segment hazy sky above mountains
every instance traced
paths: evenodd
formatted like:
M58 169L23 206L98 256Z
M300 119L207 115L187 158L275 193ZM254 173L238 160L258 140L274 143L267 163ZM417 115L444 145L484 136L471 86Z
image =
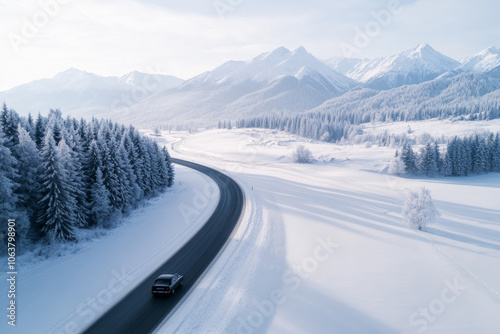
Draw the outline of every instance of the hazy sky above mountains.
M293 49L301 45L318 58L328 58L336 56L373 57L393 54L426 42L438 51L458 60L493 45L500 47L500 22L498 18L500 7L498 0L352 0L348 1L332 0L199 0L184 1L170 0L24 0L14 1L0 0L0 91L43 77L52 77L57 73L73 67L102 75L121 75L136 69L143 72L169 74L186 79L233 59L247 59L280 46Z

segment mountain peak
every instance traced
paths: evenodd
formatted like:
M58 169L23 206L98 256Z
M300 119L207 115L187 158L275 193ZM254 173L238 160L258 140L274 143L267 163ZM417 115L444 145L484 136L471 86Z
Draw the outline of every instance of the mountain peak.
M66 70L57 74L53 77L53 79L66 80L76 80L86 78L92 76L92 74L88 72L74 68L70 68Z
M459 69L467 72L484 73L492 70L500 65L500 50L493 46L492 46L484 50L471 57L465 58L462 62L462 66L459 67Z
M420 51L434 51L434 50L430 45L426 43L423 43L416 46L415 50Z
M487 53L500 54L500 49L499 49L494 46L491 46L488 48L481 52L483 53Z
M424 44L420 44L413 48L409 50L402 52L402 54L407 54L413 56L418 56L422 57L430 55L442 55L438 52L428 44L426 43L422 43Z
M302 46L299 47L293 51L293 54L309 54L306 49Z
M58 75L74 75L88 73L86 72L78 69L76 68L72 67L68 69L57 74Z
M144 74L135 70L124 75L119 79L125 82L123 83L130 85L134 85L139 78Z
M267 54L269 56L279 56L283 57L289 54L290 54L290 50L282 46L272 51Z

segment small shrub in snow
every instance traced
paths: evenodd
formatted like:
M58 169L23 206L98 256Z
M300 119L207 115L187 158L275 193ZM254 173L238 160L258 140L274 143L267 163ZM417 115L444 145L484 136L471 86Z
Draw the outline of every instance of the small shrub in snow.
M423 186L419 192L410 192L407 197L403 207L403 217L405 221L411 228L415 229L422 230L428 225L432 224L438 216L438 213L434 205L429 191Z
M428 133L426 132L424 132L418 136L417 141L418 144L424 145L433 140L432 136Z
M297 146L293 153L294 162L306 164L304 163L310 163L310 162L312 158L312 154L310 150L304 146L302 145L298 145L300 146Z

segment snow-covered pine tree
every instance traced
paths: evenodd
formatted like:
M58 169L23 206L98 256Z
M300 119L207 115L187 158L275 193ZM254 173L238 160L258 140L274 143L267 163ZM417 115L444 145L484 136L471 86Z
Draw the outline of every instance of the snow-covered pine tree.
M91 145L90 143L89 149L85 163L86 176L86 180L87 184L85 189L90 189L91 185L96 182L96 177L97 169L102 167L102 162L101 158L102 156L100 151L96 140L92 140Z
M6 144L6 140L3 133L3 131L0 127L0 206L0 212L2 212L2 217L1 224L2 230L0 233L5 233L7 230L6 225L8 219L15 219L12 215L15 211L18 203L18 197L14 190L19 186L15 181L19 177L16 171L17 163L10 150Z
M454 148L456 153L455 156L454 167L455 165L454 172L453 176L466 176L468 172L467 165L468 165L467 158L467 154L465 149L464 142L456 137L455 140L455 146Z
M38 150L35 143L27 131L19 125L18 131L19 135L19 142L15 148L18 156L18 161L17 166L18 176L17 181L19 185L16 192L19 196L19 206L26 210L32 222L34 223L36 219L36 210L37 204L40 199L40 185L39 174L41 171L41 161Z
M85 186L87 203L89 203L89 225L95 225L99 222L103 222L107 218L103 218L96 213L98 211L93 211L93 207L95 206L97 201L103 201L105 205L104 205L111 213L113 210L110 205L109 196L110 196L109 191L105 188L102 170L101 154L96 140L92 140L90 144L84 167L85 171ZM102 183L104 190L100 189L101 185L97 186L98 182ZM98 179L97 174L100 173L100 181ZM95 193L100 194L96 197ZM105 195L105 198L101 197Z
M151 158L146 140L142 139L137 133L137 143L139 158L142 163L142 168L141 166L142 171L144 188L143 190L146 197L148 197L154 194L153 169L151 163L152 159Z
M492 172L492 166L493 150L495 135L494 133L490 133L486 136L485 140L486 148L486 166L487 172Z
M443 164L442 169L443 167L443 172L444 176L452 176L453 174L453 164L452 160L451 153L448 149L444 154L443 160Z
M139 197L143 197L144 193L144 187L142 169L143 164L142 160L140 160L138 155L137 148L134 143L132 139L132 132L133 128L128 128L125 132L122 139L122 144L127 152L129 161L134 173L135 177L135 182L139 188Z
M116 168L115 165L115 159L111 155L110 149L111 143L106 142L106 133L105 126L101 126L97 138L97 142L101 156L101 160L103 177L104 183L109 193L109 197L111 205L115 209L121 209L121 202L118 177L115 173Z
M462 148L462 154L464 165L465 176L469 175L472 171L472 165L473 161L472 160L471 143L472 139L467 138L463 138L462 140L461 138Z
M75 209L74 202L71 196L71 191L66 170L62 167L59 151L56 146L52 131L50 128L46 130L41 156L43 167L41 178L42 185L41 192L42 199L39 201L37 222L41 228L42 232L46 234L50 240L59 240L66 241L75 239L75 234L74 215Z
M156 154L155 148L154 147L155 143L148 139L144 140L145 145L146 153L148 157L147 162L149 172L144 173L148 177L152 191L152 195L155 196L162 188L162 181L159 175L158 164L158 160Z
M438 170L435 154L435 149L429 141L425 146L421 148L420 153L419 166L419 170L427 176L433 176L437 174Z
M64 140L69 149L68 153L70 158L70 163L67 169L69 180L72 190L72 195L75 201L76 208L75 215L75 225L79 227L84 227L88 225L89 207L86 198L86 193L85 188L86 184L84 181L85 176L82 169L82 164L83 156L81 140L77 131L75 131L74 127L70 125L69 129L64 131L63 141Z
M57 145L58 145L62 138L62 131L58 119L55 119L52 127L52 131L56 146Z
M125 189L124 206L124 210L132 209L139 199L141 195L141 190L137 183L137 180L132 166L128 157L128 153L124 146L122 141L118 148L117 155L117 160L124 178Z
M166 147L164 146L162 150L163 156L167 169L168 181L167 186L170 187L173 185L175 177L175 175L171 159L171 157Z
M492 151L491 166L492 164L491 170L494 172L500 172L500 133L497 133L494 141L492 144Z
M471 142L473 146L472 161L472 172L476 174L482 174L487 172L488 158L488 153L485 140L483 137L476 134Z
M29 113L26 122L25 130L26 129L30 135L30 136L34 141L35 130L35 126L31 113Z
M18 142L18 131L19 117L15 111L7 108L6 104L4 102L2 109L0 119L1 127L3 131L4 139L5 143L3 144L12 149Z
M5 102L4 102L2 106L2 109L0 113L0 125L3 132L3 135L5 139L5 128L4 128L8 122L9 109L8 108Z
M401 158L404 164L406 172L412 174L416 173L417 169L416 164L416 158L412 148L407 142L403 146L401 154Z
M75 167L75 160L72 153L71 148L67 144L66 138L62 137L62 138L57 146L57 151L59 157L60 165L65 175L65 182L67 186L68 200L69 206L73 208L73 225L78 227L87 225L85 221L78 221L77 216L79 208L77 206L76 195L78 191L76 187L81 187L81 184L77 182L77 171Z
M92 138L89 137L89 133L88 129L89 125L82 117L79 122L76 130L81 140L82 146L82 150L83 152L87 152L91 142Z
M457 155L457 140L458 139L454 138L452 140L448 141L446 152L445 160L444 173L445 176L456 176L458 175L457 166L458 159Z
M90 202L90 215L89 219L91 225L97 225L102 226L107 222L113 211L109 199L109 193L105 186L100 166L98 166L95 173L95 182L91 185L89 198Z
M45 134L45 121L39 112L35 126L35 142L38 149L41 150L43 146L43 141Z
M28 239L27 235L29 231L29 220L25 211L19 207L19 198L15 191L18 189L19 185L14 181L19 179L16 168L19 165L6 144L6 140L2 130L0 127L0 212L3 218L0 221L0 239L5 245L8 230L7 226L9 218L16 220L16 244L19 246L18 253L23 252ZM5 254L6 248L0 249L0 254Z
M438 143L435 140L434 145L434 155L436 162L438 174L443 172L443 158L440 152Z
M109 157L110 161L108 163L110 167L110 172L114 177L116 181L114 187L108 188L114 200L111 201L111 204L117 209L125 211L128 201L128 187L130 186L128 182L127 175L122 166L123 162L120 158L116 144L115 139L111 138L109 145Z
M160 191L164 191L168 186L168 171L165 160L163 154L156 143L154 143L153 148L153 152L155 157L155 161L156 169L155 171L157 175L157 179L159 180L158 185L158 190Z

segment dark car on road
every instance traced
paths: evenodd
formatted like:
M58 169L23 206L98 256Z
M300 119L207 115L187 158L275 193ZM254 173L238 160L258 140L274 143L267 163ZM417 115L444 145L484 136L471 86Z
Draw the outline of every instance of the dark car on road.
M175 290L183 285L183 276L176 273L174 274L163 274L158 277L155 281L152 287L152 293L154 297L158 296L173 295L175 292Z

